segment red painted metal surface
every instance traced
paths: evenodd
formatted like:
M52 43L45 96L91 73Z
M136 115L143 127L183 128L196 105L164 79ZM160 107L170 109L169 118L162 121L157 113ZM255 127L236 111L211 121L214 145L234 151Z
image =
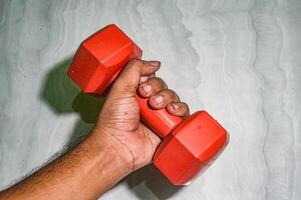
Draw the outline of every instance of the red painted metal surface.
M166 109L156 110L151 109L148 105L148 99L141 98L137 95L137 100L140 106L141 113L141 117L145 124L156 132L163 140L158 149L154 157L153 161L156 167L175 185L182 185L187 183L197 174L214 160L224 148L228 140L228 135L225 129L205 111L200 111L195 113L183 121L182 118L169 114ZM67 73L72 79L84 92L96 95L101 95L117 76L130 59L135 58L141 58L142 52L140 48L125 34L119 29L116 25L112 24L95 33L82 42L74 57L71 65Z

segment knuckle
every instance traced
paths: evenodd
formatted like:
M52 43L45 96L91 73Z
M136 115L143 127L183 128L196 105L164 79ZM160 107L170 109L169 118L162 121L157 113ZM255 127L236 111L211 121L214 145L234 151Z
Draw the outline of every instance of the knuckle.
M183 107L181 108L185 110L188 109L188 107L187 103L183 102L180 102L180 107Z
M181 106L184 113L189 113L189 107L187 103L183 102L181 102L181 105L180 108Z
M188 108L188 104L184 102L180 102L183 107Z
M138 64L142 62L141 60L137 58L134 58L130 60L129 63L132 64Z
M123 72L134 71L139 71L142 66L142 61L138 59L132 59L132 61L131 59L123 70Z
M139 61L133 60L132 60L126 65L125 70L136 68L139 68L140 66Z
M168 89L170 90L168 90L170 95L173 99L179 99L179 98L175 91L173 90Z
M167 86L165 82L160 78L159 77L155 77L151 79L150 80L151 84L160 89L167 88Z
M129 66L134 67L141 67L143 65L143 61L137 58L133 58L135 59L131 59L128 64Z
M163 90L162 91L162 95L163 93L166 97L167 95L167 98L172 99L176 99L177 97L176 93L172 90L170 89L165 89Z

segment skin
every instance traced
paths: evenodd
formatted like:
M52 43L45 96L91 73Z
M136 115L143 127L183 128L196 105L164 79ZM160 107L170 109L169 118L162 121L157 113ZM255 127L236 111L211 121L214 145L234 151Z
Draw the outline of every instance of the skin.
M63 199L84 200L96 199L130 173L148 164L150 164L155 151L161 140L156 134L140 122L139 106L135 98L137 90L141 96L149 98L149 103L152 109L159 109L166 108L170 114L186 118L189 114L189 110L187 104L182 102L174 91L167 88L166 83L161 79L156 77L155 73L160 67L160 62L156 61L145 61L136 59L130 61L113 84L99 116L98 120L88 137L71 150L22 181L0 193L0 200L20 200L55 199L59 200Z

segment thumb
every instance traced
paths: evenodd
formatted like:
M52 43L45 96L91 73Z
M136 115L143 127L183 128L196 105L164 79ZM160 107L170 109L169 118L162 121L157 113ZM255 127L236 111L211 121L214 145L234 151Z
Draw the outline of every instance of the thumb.
M156 72L160 67L160 62L158 61L146 61L138 59L133 59L127 64L113 85L110 92L112 96L119 98L120 97L131 97L136 96L136 94L140 79L141 76L147 76L152 74Z

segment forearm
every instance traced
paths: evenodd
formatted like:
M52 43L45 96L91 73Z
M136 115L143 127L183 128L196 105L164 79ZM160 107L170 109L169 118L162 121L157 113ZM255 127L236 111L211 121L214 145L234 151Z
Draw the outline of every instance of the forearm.
M39 199L78 199L82 200L89 199L95 199L111 187L125 176L131 172L127 161L120 159L120 158L114 148L108 143L95 138L93 134L85 140L75 148L58 159L49 164L28 178L0 194L0 199L18 200L20 199L24 200L28 199L32 200Z

